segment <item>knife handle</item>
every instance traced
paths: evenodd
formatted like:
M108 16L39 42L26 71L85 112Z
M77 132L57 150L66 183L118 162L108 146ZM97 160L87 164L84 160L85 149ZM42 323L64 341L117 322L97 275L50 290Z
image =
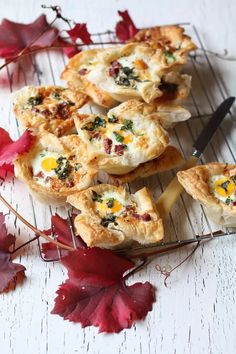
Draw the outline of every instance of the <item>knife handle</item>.
M183 187L182 186L179 182L177 178L177 176L175 176L168 185L164 191L159 198L156 204L157 210L161 218L164 218L169 214L172 207L175 203L183 191ZM181 170L185 170L194 166L197 164L198 158L194 156L191 156L185 163L181 168Z

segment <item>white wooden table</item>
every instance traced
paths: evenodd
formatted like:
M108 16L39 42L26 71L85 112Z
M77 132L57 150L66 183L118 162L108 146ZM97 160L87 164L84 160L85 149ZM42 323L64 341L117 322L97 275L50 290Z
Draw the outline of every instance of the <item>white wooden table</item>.
M133 279L148 280L157 287L156 302L153 309L144 321L136 323L132 328L115 335L98 334L96 328L91 327L84 329L77 325L63 321L60 317L50 314L58 285L66 278L66 271L57 263L46 263L41 260L37 244L31 244L17 260L26 266L27 279L14 291L0 296L0 352L4 354L30 354L117 353L197 354L201 353L224 354L236 354L236 307L235 303L236 275L236 236L229 236L202 245L190 260L174 272L169 280L167 289L163 284L163 279L155 269L155 263L174 266L186 256L186 249L158 258ZM232 0L223 1L218 0L210 1L199 0L191 3L187 0L171 1L141 0L137 1L129 0L120 1L102 0L98 2L90 0L43 1L47 4L57 4L62 6L64 15L79 22L87 22L91 32L113 29L117 19L116 10L128 9L138 27L146 27L158 24L190 22L196 25L205 45L209 50L221 52L227 47L231 57L236 57L235 34L235 23L236 3ZM1 126L10 131L14 138L18 133L16 123L10 109L10 91L19 88L27 83L42 84L60 83L59 74L64 64L61 56L55 63L53 54L50 58L53 69L53 75L50 69L47 53L42 53L36 59L43 76L27 71L24 76L19 68L18 73L13 75L9 85L9 72L0 73L0 118ZM1 186L1 192L32 224L36 220L38 228L43 229L49 225L49 208L34 201L35 215L33 214L31 201L24 186L18 181L14 186L11 181ZM41 12L40 5L41 1L29 0L0 0L0 18L4 17L19 22L32 22ZM236 62L220 60L212 56L211 61L219 79L223 85L225 95L235 95L236 91L235 75L236 69ZM18 240L26 240L33 236L18 220L14 228L14 218L10 215L7 219L9 230L18 234ZM229 131L229 138L234 154L236 143L236 129ZM228 157L226 152L218 150L216 145L216 150L219 157L228 158L232 163L232 156ZM0 210L6 212L2 204Z

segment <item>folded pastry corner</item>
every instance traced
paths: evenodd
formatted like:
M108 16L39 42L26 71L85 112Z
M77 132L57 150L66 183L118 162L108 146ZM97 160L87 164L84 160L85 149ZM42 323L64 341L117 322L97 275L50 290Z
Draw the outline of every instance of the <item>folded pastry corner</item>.
M41 131L42 129L54 134L59 137L63 135L72 134L75 129L72 114L84 105L88 100L88 96L82 93L69 90L70 89L57 86L40 86L36 87L32 86L25 86L25 87L13 93L13 109L17 119L18 119L24 129L33 128Z
M89 247L96 247L109 248L120 247L124 245L135 241L144 245L156 243L162 240L164 234L162 221L158 214L155 204L148 190L144 188L133 194L129 194L123 187L117 187L107 184L101 184L89 188L79 193L68 196L67 201L69 203L77 209L81 211L81 214L77 215L74 221L75 229L76 233L82 238Z
M156 119L166 129L172 128L175 124L179 122L188 120L191 116L191 114L188 110L184 108L178 103L176 101L154 102L152 104L148 104L138 99L132 99L122 103L108 111L107 115L110 119L114 116L118 118L129 119L133 117L137 117L141 120L147 117L151 117Z
M207 215L217 224L229 227L236 227L236 165L231 164L215 162L200 166L197 166L187 170L178 172L177 175L179 181L187 192L195 199L199 201L203 205Z
M83 155L85 149L83 144L76 135L66 136L59 138L52 134L46 132L36 135L35 143L29 152L17 158L14 163L16 177L23 181L28 188L31 194L44 203L61 204L65 202L68 195L75 193L90 186L97 171L86 164Z

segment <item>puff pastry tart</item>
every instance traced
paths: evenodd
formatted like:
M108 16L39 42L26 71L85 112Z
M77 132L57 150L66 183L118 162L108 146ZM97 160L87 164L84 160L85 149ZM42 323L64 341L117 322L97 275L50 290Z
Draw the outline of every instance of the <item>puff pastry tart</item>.
M117 187L106 184L102 184L90 188L86 190L68 197L67 201L82 212L74 220L76 231L90 248L96 246L106 248L111 248L123 245L129 242L136 241L142 244L149 244L159 242L163 237L163 226L162 221L159 216L154 203L147 189L143 188L134 194L128 194L123 187Z
M109 119L110 117L115 116L120 119L123 117L123 119L130 119L135 116L140 118L144 120L148 116L156 119L166 129L173 127L177 122L185 121L191 117L190 112L177 103L172 101L161 102L157 102L152 104L148 104L144 102L137 99L131 99L109 110L108 115Z
M185 171L178 172L177 176L179 181L190 195L204 206L207 214L215 223L230 227L236 227L236 165L214 162L216 163L210 163L206 165L198 166Z
M44 129L58 136L69 134L72 134L74 127L74 122L72 116L73 112L74 112L87 102L88 98L85 94L79 93L75 93L65 88L57 86L41 86L39 87L27 86L13 94L13 107L15 115L20 122L23 128L37 128L40 130Z
M69 87L81 90L91 97L93 101L99 105L110 108L118 103L133 98L140 98L149 103L158 98L171 95L171 97L180 98L186 97L189 91L191 79L188 75L182 75L175 71L186 62L186 55L177 49L167 50L150 43L130 43L123 45L101 50L92 50L84 51L78 54L71 59L63 72L61 77L67 81Z
M108 116L86 115L80 115L76 114L74 118L79 137L87 145L87 158L89 162L96 164L99 169L111 174L125 174L135 169L139 164L153 159L159 156L165 149L169 142L169 136L156 119L148 116L144 119L138 115L130 115L128 120L120 116L118 117L112 114Z
M93 178L96 172L84 163L82 156L82 151L84 151L84 146L79 140L78 136L74 135L58 138L54 135L49 133L42 133L42 135L38 135L32 149L27 153L19 157L15 162L15 175L26 184L32 194L41 201L45 203L49 203L60 204L66 201L66 197L71 194L79 191L88 187L92 184Z

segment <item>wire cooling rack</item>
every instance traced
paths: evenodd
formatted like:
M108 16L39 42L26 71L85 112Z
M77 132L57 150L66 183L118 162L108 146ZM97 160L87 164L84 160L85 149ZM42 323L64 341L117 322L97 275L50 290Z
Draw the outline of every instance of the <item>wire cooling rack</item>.
M170 133L172 144L179 148L185 158L189 157L192 151L192 144L216 108L226 97L223 85L219 76L211 62L209 53L204 46L196 27L189 23L181 23L180 25L185 28L187 34L191 36L198 47L196 54L190 54L188 63L182 71L192 76L192 89L188 98L183 105L193 113L191 119L176 126ZM162 248L185 243L235 234L235 230L217 226L208 219L202 206L185 193L183 193L164 222L165 236L164 240L158 247ZM202 157L200 163L216 161L235 163L236 149L236 119L229 113L212 139ZM34 68L33 79L28 77L23 67L19 67L25 85L31 84L35 85L46 84L56 85L64 83L59 80L60 74L67 60L61 52L53 53L49 51L44 54L43 60L37 55L30 57ZM177 171L173 170L133 182L127 185L128 190L132 193L145 186L151 190L156 201ZM43 213L43 222L55 212L64 217L68 217L71 224L71 211L70 207L56 208L49 206L49 210L41 206L29 196L35 225L37 228L38 213ZM113 31L102 32L92 35L94 43L102 43L102 47L109 47L111 42L118 42ZM95 106L90 105L84 108L86 112L100 113ZM11 74L8 70L9 81L11 92L16 89L12 81ZM70 229L73 242L75 238L72 223ZM38 243L41 257L45 260L41 250L41 239ZM96 44L89 47L84 45L84 49L93 48ZM140 246L134 249L140 250Z

